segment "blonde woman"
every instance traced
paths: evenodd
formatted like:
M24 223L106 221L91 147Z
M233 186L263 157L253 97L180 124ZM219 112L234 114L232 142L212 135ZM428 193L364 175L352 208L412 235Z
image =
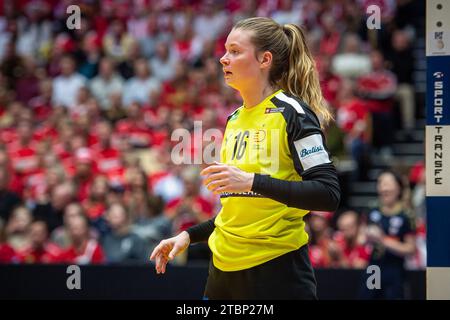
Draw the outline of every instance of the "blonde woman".
M201 172L205 184L210 191L220 195L222 208L215 218L191 228L170 239L163 240L154 250L150 258L155 260L157 273L164 273L168 262L192 243L206 240L213 254L204 295L204 299L316 299L316 282L308 255L308 239L303 218L310 210L333 211L337 208L340 197L340 190L336 171L327 150L319 119L325 124L332 118L324 104L316 70L302 30L294 24L280 25L270 19L257 17L239 21L232 29L225 44L226 53L220 60L223 67L225 82L240 93L244 104L228 117L221 152L221 162L206 168Z

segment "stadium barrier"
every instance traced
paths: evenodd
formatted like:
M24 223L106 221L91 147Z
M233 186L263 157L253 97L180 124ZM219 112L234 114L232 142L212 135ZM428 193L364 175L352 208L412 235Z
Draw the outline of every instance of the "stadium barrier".
M81 266L79 270L79 289L69 289L68 284L72 281L75 274L69 271L67 265L1 265L0 270L0 299L110 299L139 300L143 299L156 300L201 300L207 274L207 269L206 265L178 266L169 266L164 275L157 275L152 265L97 265ZM315 269L318 286L318 297L323 300L334 299L356 299L359 290L369 276L364 270L332 269ZM424 300L426 292L425 285L425 271L407 271L406 299Z

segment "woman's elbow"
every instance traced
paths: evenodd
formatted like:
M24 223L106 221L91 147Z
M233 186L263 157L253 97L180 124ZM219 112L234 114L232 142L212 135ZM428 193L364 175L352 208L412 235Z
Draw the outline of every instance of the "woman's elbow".
M336 211L338 208L339 207L341 194L340 189L339 187L332 187L334 188L329 188L329 197L328 195L329 201L327 201L327 209L323 210L326 211Z

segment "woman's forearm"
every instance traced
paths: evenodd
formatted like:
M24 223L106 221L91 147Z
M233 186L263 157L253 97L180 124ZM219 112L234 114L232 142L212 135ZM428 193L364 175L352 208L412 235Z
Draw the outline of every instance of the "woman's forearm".
M416 247L415 248L414 238L410 239L408 239L404 242L401 242L395 239L388 237L384 237L382 241L382 243L385 247L386 249L399 256L405 257L414 254Z
M333 211L337 209L340 199L340 189L336 170L332 164L326 164L317 167L312 171L303 175L303 181L289 181L276 179L266 175L255 174L252 190L253 191L267 197L285 204L290 207L308 210L327 211Z
M194 243L207 241L209 237L212 233L214 231L215 225L214 226L215 217L213 218L191 227L186 230L188 232L190 239L190 244Z

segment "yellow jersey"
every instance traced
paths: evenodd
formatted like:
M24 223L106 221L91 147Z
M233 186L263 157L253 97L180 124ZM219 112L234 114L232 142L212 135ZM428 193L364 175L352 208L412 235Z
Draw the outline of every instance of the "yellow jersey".
M230 165L235 166L246 172L265 174L278 179L292 181L302 181L302 172L320 164L331 162L325 144L319 121L313 112L299 99L279 90L252 108L239 107L228 118L221 148L221 162ZM303 218L309 211L291 207L253 192L244 193L221 193L220 198L222 207L215 220L215 228L208 240L208 244L213 254L213 264L222 271L235 271L250 268L268 261L299 248L309 242Z

